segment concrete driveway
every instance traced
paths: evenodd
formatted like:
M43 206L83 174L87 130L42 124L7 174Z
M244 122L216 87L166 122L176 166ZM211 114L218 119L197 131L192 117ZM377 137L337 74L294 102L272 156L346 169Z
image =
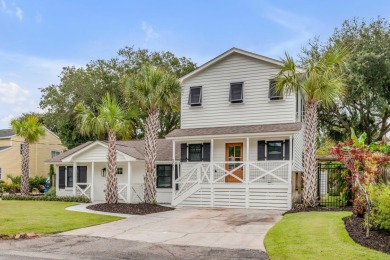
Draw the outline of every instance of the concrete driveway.
M251 249L265 251L263 241L266 233L282 216L283 211L234 209L210 209L188 208L177 208L176 210L142 216L132 216L126 219L106 224L66 232L61 234L67 236L87 236L127 240L169 245L194 246L202 246L219 248L240 249Z

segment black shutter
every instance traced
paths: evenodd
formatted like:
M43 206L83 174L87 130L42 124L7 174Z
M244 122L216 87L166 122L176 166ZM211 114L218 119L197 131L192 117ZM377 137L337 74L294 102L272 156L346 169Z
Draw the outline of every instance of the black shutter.
M284 147L284 154L285 152L284 160L289 160L290 158L290 140L285 140Z
M210 160L210 147L211 147L210 143L203 143L203 161L205 161L209 162Z
M181 160L182 162L186 162L187 160L187 145L188 144L185 143L181 144Z
M59 188L65 188L65 166L59 166Z
M259 161L264 160L265 160L265 145L266 145L265 141L258 141L258 159Z

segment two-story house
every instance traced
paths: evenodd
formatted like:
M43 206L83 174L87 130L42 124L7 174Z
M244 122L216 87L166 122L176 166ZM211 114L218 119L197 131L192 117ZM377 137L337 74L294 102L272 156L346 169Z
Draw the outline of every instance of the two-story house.
M12 129L0 129L0 180L7 180L7 176L10 175L14 177L21 175L21 171L22 155L21 157L22 146L24 142L24 138L16 135ZM49 172L49 165L44 162L58 155L66 149L61 143L60 138L49 130L45 128L45 136L41 138L38 142L30 145L30 177L41 176L48 176Z
M162 203L169 203L175 206L222 207L275 209L291 209L292 173L303 171L303 131L302 118L304 107L303 96L299 93L285 94L275 91L273 78L279 71L282 62L269 58L234 48L222 54L180 79L181 83L181 127L167 135L166 140L158 140L157 163L157 202ZM57 193L65 195L85 195L95 200L104 200L107 146L106 142L90 142L62 154L48 161L57 165ZM143 141L128 141L117 143L118 159L119 198L127 202L135 202L143 199L143 176L144 172Z

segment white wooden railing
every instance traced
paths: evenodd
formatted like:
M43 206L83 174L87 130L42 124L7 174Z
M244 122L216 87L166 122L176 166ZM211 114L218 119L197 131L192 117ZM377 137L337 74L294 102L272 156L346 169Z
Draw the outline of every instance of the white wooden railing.
M238 162L227 162L199 163L186 172L182 172L180 177L174 181L174 188L177 184L178 189L173 189L173 203L177 202L197 191L203 184L218 185L226 184L227 188L231 184L233 184L245 187L252 186L258 184L266 184L273 185L277 184L286 185L290 182L291 161L263 161L245 162L242 161ZM228 176L231 181L233 178L234 182L227 182L226 180ZM234 168L229 169L229 165ZM234 174L238 172L241 174Z
M89 198L90 200L92 196L92 187L93 187L91 183L76 183L76 196L84 196Z
M128 193L128 183L118 183L118 199L121 200L126 201L124 202L130 203Z

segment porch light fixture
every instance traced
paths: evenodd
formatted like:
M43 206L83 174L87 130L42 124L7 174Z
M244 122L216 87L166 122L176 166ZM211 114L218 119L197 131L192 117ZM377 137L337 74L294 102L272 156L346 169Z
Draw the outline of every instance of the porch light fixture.
M106 177L106 168L102 168L101 172L101 176L104 177Z

